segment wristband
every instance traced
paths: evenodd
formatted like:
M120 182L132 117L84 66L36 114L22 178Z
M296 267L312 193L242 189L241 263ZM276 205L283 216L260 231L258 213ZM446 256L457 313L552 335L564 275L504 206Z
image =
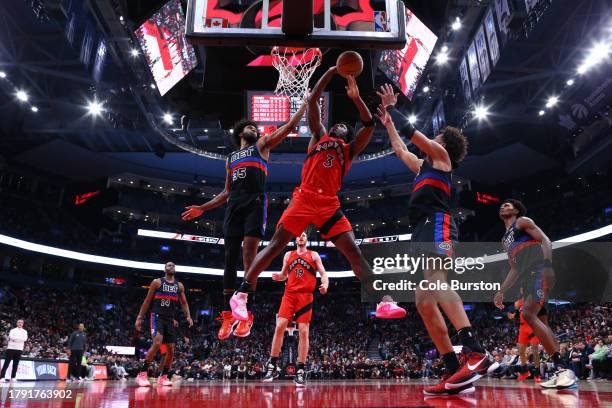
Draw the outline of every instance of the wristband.
M542 264L543 267L552 267L553 265L551 260L546 259L546 260L543 261Z
M363 126L366 127L371 127L375 125L375 122L372 118L370 121L362 122Z

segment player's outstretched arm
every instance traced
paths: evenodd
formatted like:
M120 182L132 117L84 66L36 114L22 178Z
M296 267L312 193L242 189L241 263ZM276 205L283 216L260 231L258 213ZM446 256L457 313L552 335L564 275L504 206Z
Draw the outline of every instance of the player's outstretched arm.
M416 174L420 173L420 168L422 164L423 160L418 158L416 155L409 151L406 145L401 138L395 127L394 123L389 114L381 104L378 109L378 117L387 130L392 146L397 157L404 162L409 169Z
M550 261L552 260L552 244L550 240L547 236L535 223L531 218L522 216L518 218L516 222L516 226L520 229L524 231L536 240L540 241L542 245L544 259Z
M182 310L186 318L189 327L193 327L193 321L191 317L190 312L189 306L186 298L184 286L183 284L179 282L179 298L181 305Z
M201 205L193 205L186 207L186 211L181 214L181 218L184 220L191 220L200 217L203 213L207 211L218 207L226 203L229 197L230 192L231 188L231 174L229 166L229 158L226 164L226 178L224 190L215 197L209 201Z
M280 273L273 273L271 278L275 281L281 282L287 280L288 276L288 264L289 256L290 252L287 252L284 256L283 261L283 265L282 269Z
M358 110L363 127L356 133L355 140L351 142L350 151L351 160L352 159L360 154L370 141L375 127L375 123L371 113L366 105L360 96L358 87L354 77L350 75L346 77L348 83L346 87L347 95L353 102Z
M261 137L258 141L258 148L262 154L267 154L270 149L272 149L282 142L297 125L303 116L308 105L306 100L304 101L296 113L292 117L289 122L278 128L276 131L269 135Z
M321 284L319 290L321 294L326 294L329 286L329 279L319 254L318 253L313 251L313 259L317 268L318 271L321 277Z
M319 104L319 98L333 76L338 72L334 65L326 71L319 80L308 97L308 116L307 116L309 128L312 135L308 148L309 149L316 144L319 140L326 132L326 130L321 121L321 116Z
M156 290L160 287L161 283L159 279L154 279L149 286L149 290L145 299L142 304L139 312L137 317L135 327L137 331L140 331L143 319L145 314L149 308L152 300L154 296Z
M404 136L414 144L431 159L432 163L441 162L445 167L452 168L449 155L445 148L438 143L430 139L414 127L410 122L395 106L398 94L394 94L391 84L384 84L377 93L381 98L381 103L389 113L398 130L398 133Z

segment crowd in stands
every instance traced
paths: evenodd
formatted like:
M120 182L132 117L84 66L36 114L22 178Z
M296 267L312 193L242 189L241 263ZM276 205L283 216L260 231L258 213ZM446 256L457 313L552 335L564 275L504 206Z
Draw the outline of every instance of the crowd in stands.
M23 357L67 359L66 340L77 324L84 322L88 337L88 361L106 363L111 378L121 379L135 376L140 366L139 362L150 345L150 337L147 332L137 333L134 329L134 320L145 294L143 290L128 294L123 290L84 288L63 291L42 287L19 287L5 285L0 288L0 335L6 345L6 335L18 318L23 318L29 334ZM309 361L310 377L315 379L436 378L441 375L441 361L413 305L407 305L409 317L401 320L381 321L370 316L368 306L361 303L358 294L331 293L316 298L311 328ZM280 294L258 293L250 306L257 317L249 338L231 338L222 342L216 339L218 324L209 316L198 316L193 328L187 329L182 321L172 373L186 380L241 379L261 379L263 373L275 324L275 316L280 300ZM561 342L561 353L566 365L574 370L579 378L612 378L612 304L572 304L550 309L551 327ZM517 324L494 312L493 305L475 304L469 315L484 346L491 351L502 367L496 373L498 377L515 377L518 369L518 351L516 347ZM113 355L105 349L105 345L136 346L137 357ZM545 375L551 370L548 356L540 345L541 373ZM192 313L207 307L198 297L189 300ZM295 349L295 342L287 333L284 350ZM157 366L153 363L150 374L156 374ZM286 350L284 362L290 361Z

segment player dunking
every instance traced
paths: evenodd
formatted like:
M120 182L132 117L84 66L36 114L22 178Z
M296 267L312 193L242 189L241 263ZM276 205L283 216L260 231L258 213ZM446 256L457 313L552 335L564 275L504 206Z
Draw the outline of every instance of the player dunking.
M561 368L561 360L558 343L553 332L538 316L549 291L554 283L554 272L552 268L552 245L550 240L542 230L530 218L526 217L526 208L519 200L509 199L503 202L499 211L499 216L507 229L501 241L507 253L511 270L502 284L499 292L495 295L494 302L497 307L503 308L503 297L505 292L518 283L522 291L524 302L522 306L522 313L526 321L542 344L545 350L550 356L557 370L554 376L549 380L540 384L542 388L553 388L562 389L572 387L576 384L576 377L572 370Z
M229 310L229 301L235 289L239 256L242 247L243 263L244 270L248 270L256 254L259 243L264 236L267 216L267 201L265 188L270 150L280 144L295 127L304 114L306 107L305 101L288 123L280 127L270 135L260 137L257 125L254 121L243 120L234 125L231 142L239 149L229 155L226 165L226 179L224 191L206 203L198 206L189 206L182 216L185 221L199 217L205 212L227 203L223 228L225 252L225 265L223 279L224 309L221 313L222 324L218 332L218 339L225 340L232 334L238 337L245 337L249 335L253 320L252 314L246 320L238 322Z
M161 365L161 375L158 379L158 386L169 386L173 383L167 378L173 360L176 335L174 316L179 302L189 327L193 326L183 284L175 280L175 264L168 261L165 265L165 274L163 278L155 279L151 282L148 293L140 309L135 326L137 331L141 331L144 316L152 302L153 304L150 319L151 335L153 339L153 343L146 355L145 361L136 379L138 386L151 386L148 377L148 368L162 344L166 345L165 357Z
M329 281L320 257L318 253L307 249L307 236L305 232L297 237L296 241L297 249L286 253L283 260L283 267L281 273L273 273L272 278L276 281L287 281L277 318L266 375L263 381L272 381L277 375L277 366L285 331L289 323L294 321L298 324L299 336L297 371L294 380L297 387L303 387L305 383L305 363L309 348L309 327L312 316L313 300L317 282L316 277L317 270L321 276L321 283L319 290L321 294L326 294L329 286Z
M529 376L530 372L528 366L527 347L530 346L534 358L533 365L533 376L536 383L540 383L541 380L539 372L540 362L539 349L538 351L539 340L525 319L522 310L525 301L521 298L516 301L513 307L508 308L508 318L512 320L516 318L516 313L518 313L519 327L517 340L517 344L519 352L519 370L518 381L525 381ZM543 303L542 307L538 313L538 318L547 324L547 312Z
M419 243L419 250L424 252L426 256L452 257L454 245L458 239L457 229L451 214L451 183L452 171L463 159L467 152L467 140L457 128L447 127L432 140L417 130L394 106L398 98L388 83L378 93L382 100L377 114L388 131L392 146L396 154L416 175L409 204L411 222L415 227L412 233L412 242ZM456 292L450 289L431 291L422 290L419 285L416 291L416 305L428 332L445 363L445 374L439 384L423 388L426 395L451 395L474 391L472 383L488 372L494 370L497 365L476 339L460 298ZM440 309L443 310L457 331L462 345L470 349L470 354L465 364L461 368L450 339L446 323ZM447 282L448 271L424 270L424 278L430 281ZM394 122L398 125L400 133L409 140L426 155L426 159L420 159L408 150L396 129Z
M371 139L375 123L369 110L361 98L354 77L348 76L347 94L357 107L363 127L353 136L353 131L347 123L334 124L328 133L322 123L318 102L320 95L338 69L334 65L318 81L309 98L308 111L308 122L312 136L302 170L300 186L294 190L291 202L282 215L270 244L257 255L245 274L245 280L230 301L233 316L239 320L249 320L247 308L247 292L255 292L258 276L285 247L291 239L301 234L310 224L314 224L320 231L323 238L331 240L340 251L348 260L355 275L362 280L364 274L361 253L356 243L350 222L342 212L337 194L341 187L342 178L346 175L354 158L364 149ZM405 311L391 302L380 302L384 312L391 314L401 310L405 316Z

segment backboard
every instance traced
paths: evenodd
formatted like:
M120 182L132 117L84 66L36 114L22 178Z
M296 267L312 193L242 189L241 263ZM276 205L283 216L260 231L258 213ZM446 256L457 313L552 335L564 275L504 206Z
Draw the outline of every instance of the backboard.
M281 29L283 2L292 0L188 0L186 34L189 41L195 44L213 45L250 46L328 47L354 49L376 48L389 49L402 49L406 43L405 28L405 8L401 0L313 0L313 14L314 28L312 34L304 36L286 36Z

